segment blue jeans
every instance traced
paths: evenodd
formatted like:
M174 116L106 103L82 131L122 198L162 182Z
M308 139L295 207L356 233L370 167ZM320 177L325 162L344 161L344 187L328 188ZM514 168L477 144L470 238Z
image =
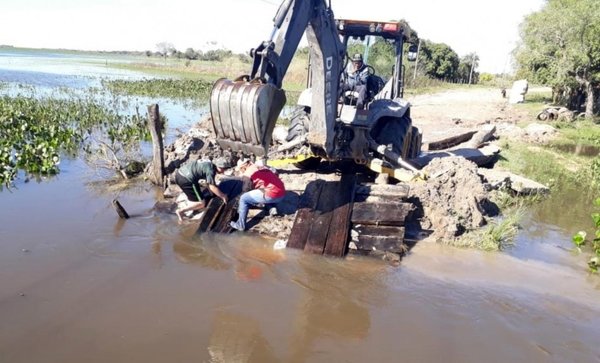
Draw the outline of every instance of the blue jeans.
M239 217L237 222L235 223L237 226L236 228L240 230L245 230L245 224L249 209L250 205L267 204L276 204L282 201L284 197L273 198L267 197L264 194L261 190L256 189L247 192L243 194L240 198L238 210Z

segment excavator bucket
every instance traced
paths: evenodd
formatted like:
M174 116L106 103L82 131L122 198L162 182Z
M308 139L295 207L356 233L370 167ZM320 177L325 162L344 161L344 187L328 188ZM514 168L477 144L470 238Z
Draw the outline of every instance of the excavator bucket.
M213 85L211 93L210 102L212 121L219 145L224 149L229 149L259 156L265 155L271 142L272 133L278 117L286 101L285 92L273 85L246 81L240 79L236 80L220 79Z

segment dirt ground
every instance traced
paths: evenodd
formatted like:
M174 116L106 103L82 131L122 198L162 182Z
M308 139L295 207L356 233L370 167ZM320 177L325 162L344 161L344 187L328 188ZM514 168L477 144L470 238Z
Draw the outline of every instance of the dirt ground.
M433 94L420 95L407 99L411 104L411 117L414 124L423 132L423 143L439 140L452 135L459 134L485 124L498 123L514 124L526 118L528 114L512 105L508 105L508 98L503 98L499 89L475 87L471 89L451 90Z
M477 173L477 165L462 158L450 157L436 159L424 168L428 175L433 175L425 182L410 183L411 191L409 199L417 207L413 217L413 224L424 230L432 232L430 238L437 240L457 238L466 231L478 228L486 224L489 217L497 214L497 209L492 207L488 197L490 187ZM422 131L424 144L477 129L482 126L491 124L497 127L499 133L523 136L526 132L518 128L515 124L527 118L527 113L513 105L509 105L499 90L475 87L471 89L453 90L433 94L421 95L408 99L412 106L411 113L412 123ZM288 189L288 195L280 207L280 216L268 216L260 209L251 210L250 217L257 216L249 224L251 230L274 238L285 239L289 236L299 198L307 183L318 178L326 179L334 177L331 171L323 173L302 172L291 166L279 170L279 174ZM166 164L168 172L172 173L183 160L190 158L212 157L217 151L210 124L207 120L203 120L187 134L179 138L175 144L167 147ZM172 184L164 196L173 197L179 194L178 186Z

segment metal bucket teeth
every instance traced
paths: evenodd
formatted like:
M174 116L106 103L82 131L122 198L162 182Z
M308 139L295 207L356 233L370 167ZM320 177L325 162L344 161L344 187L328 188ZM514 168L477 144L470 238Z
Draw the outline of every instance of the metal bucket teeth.
M271 142L272 133L278 117L286 101L285 92L270 84L263 84L241 81L233 81L226 79L219 79L213 86L211 93L210 104L213 127L217 137L217 141L223 149L229 149L259 156L265 155Z

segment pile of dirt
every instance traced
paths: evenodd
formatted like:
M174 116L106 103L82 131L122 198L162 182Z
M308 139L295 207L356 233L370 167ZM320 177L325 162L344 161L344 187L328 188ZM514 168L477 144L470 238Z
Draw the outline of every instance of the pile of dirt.
M477 171L477 164L460 157L436 158L422 170L429 176L427 181L411 185L411 191L409 201L417 207L414 217L420 224L421 229L434 231L430 237L438 241L455 239L467 231L476 229L486 224L486 217L494 214L495 207L489 200L489 195Z

